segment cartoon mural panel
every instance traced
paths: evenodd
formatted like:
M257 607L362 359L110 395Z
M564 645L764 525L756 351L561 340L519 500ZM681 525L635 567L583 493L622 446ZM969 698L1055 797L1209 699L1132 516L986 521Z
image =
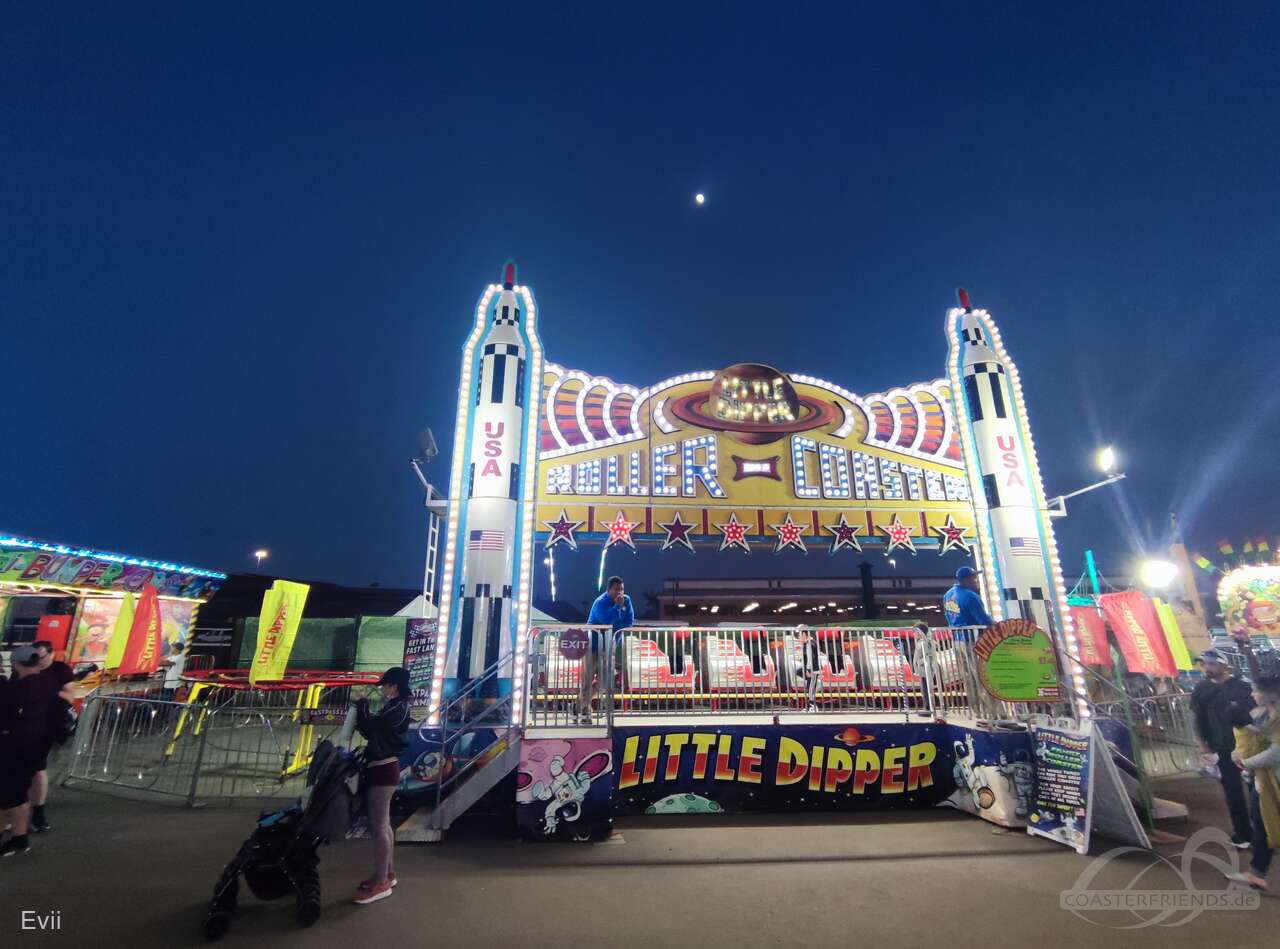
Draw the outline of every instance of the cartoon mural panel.
M955 785L955 791L942 803L1006 827L1026 827L1034 790L1035 772L1029 733L994 733L951 726L952 777Z
M516 807L517 825L523 836L532 839L558 838L582 841L606 839L611 832L612 754L609 738L529 739L522 744L517 776Z

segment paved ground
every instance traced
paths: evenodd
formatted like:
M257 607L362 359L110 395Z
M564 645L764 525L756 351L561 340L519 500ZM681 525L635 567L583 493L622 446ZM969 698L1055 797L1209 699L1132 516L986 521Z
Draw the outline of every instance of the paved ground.
M1117 913L1092 915L1103 927L1079 919L1059 907L1059 892L1071 886L1090 861L1040 839L1003 832L963 814L935 813L639 819L619 823L626 844L586 846L520 843L490 825L475 823L455 829L443 845L398 847L399 887L394 898L364 909L345 901L366 866L366 843L349 841L324 851L325 914L312 930L296 929L288 901L264 904L247 897L225 945L455 945L471 947L679 946L704 947L900 945L1068 947L1087 941L1094 947L1258 946L1272 944L1280 921L1280 901L1267 897L1256 910L1207 912L1184 925L1121 931L1110 927L1136 921ZM51 809L55 831L36 839L33 853L0 861L0 945L164 947L197 944L204 902L220 869L252 825L253 814L242 809L187 810L63 789ZM1216 784L1189 777L1166 785L1163 794L1191 804L1194 819L1169 828L1186 834L1223 816ZM1183 889L1174 871L1143 856L1114 861L1102 872L1099 885L1120 888L1141 873L1140 887ZM61 909L60 933L20 933L19 912ZM1198 866L1192 870L1197 886L1220 891L1224 883L1212 867Z

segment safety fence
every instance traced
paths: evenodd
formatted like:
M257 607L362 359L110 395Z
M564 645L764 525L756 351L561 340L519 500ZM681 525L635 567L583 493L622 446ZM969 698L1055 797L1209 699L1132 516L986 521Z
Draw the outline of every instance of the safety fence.
M974 645L978 629L828 628L789 627L733 628L636 627L613 634L607 628L546 624L530 631L527 725L552 726L610 723L614 717L637 715L705 715L721 713L813 711L852 713L952 714L966 713L989 717L1005 717L1009 708L988 698L978 682ZM595 682L588 692L583 679Z
M1198 771L1202 766L1198 739L1195 733L1189 693L1179 691L1149 697L1122 699L1094 704L1091 711L1098 721L1111 721L1129 732L1133 747L1134 761L1144 778L1157 778Z
M96 692L87 699L81 714L63 783L102 785L184 800L189 804L256 799L287 799L301 794L305 772L317 744L340 727L352 698L350 685L328 687L317 684L303 689L267 691L185 687L181 693L161 688L136 688L128 692Z

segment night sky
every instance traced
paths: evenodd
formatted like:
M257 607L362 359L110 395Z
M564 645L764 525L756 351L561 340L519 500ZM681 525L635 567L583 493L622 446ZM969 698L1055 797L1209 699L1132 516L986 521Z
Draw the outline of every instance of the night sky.
M1021 370L1048 492L1061 493L1095 480L1093 449L1114 442L1129 480L1075 501L1058 527L1068 576L1091 544L1108 573L1127 573L1138 553L1168 541L1168 512L1177 511L1191 546L1212 554L1218 537L1275 536L1280 393L1273 301L1280 296L1280 17L1265 4L1033 5L701 4L534 5L274 5L48 5L7 6L0 42L0 358L7 397L0 482L0 530L230 570L251 568L254 547L269 546L273 572L357 584L420 581L425 517L408 461L428 425L441 444L434 477L446 481L461 350L477 297L510 255L537 296L548 358L640 386L680 372L758 360L869 392L943 375L943 317L959 284L994 315ZM758 555L742 571L829 571L825 555ZM716 555L651 564L652 574L709 572Z

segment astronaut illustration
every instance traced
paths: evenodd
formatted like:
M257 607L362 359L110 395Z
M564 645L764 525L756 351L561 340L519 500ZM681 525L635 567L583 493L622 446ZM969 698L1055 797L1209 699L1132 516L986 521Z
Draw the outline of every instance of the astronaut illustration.
M1029 813L1034 784L1034 766L1025 759L1025 752L1019 754L1017 760L1009 761L1005 753L1001 750L999 769L1010 783L1015 793L1015 817L1025 819Z
M560 820L576 821L581 813L581 806L591 785L591 778L586 772L578 771L571 774L566 772L564 758L557 755L549 761L551 780L546 784L539 782L532 789L532 796L538 800L548 801L544 818L545 833L550 834L554 832ZM561 815L562 808L566 813Z
M535 800L547 802L544 818L544 834L553 834L561 821L570 822L577 821L582 813L582 806L592 785L593 780L609 772L610 756L608 752L595 752L582 761L572 773L566 770L564 757L560 755L553 756L548 763L550 778L548 782L535 782L530 790L531 797Z
M965 741L954 741L955 764L953 768L953 776L960 794L968 793L974 812L988 809L995 803L996 795L990 786L988 772L993 769L976 767L976 752L972 735L966 735Z

